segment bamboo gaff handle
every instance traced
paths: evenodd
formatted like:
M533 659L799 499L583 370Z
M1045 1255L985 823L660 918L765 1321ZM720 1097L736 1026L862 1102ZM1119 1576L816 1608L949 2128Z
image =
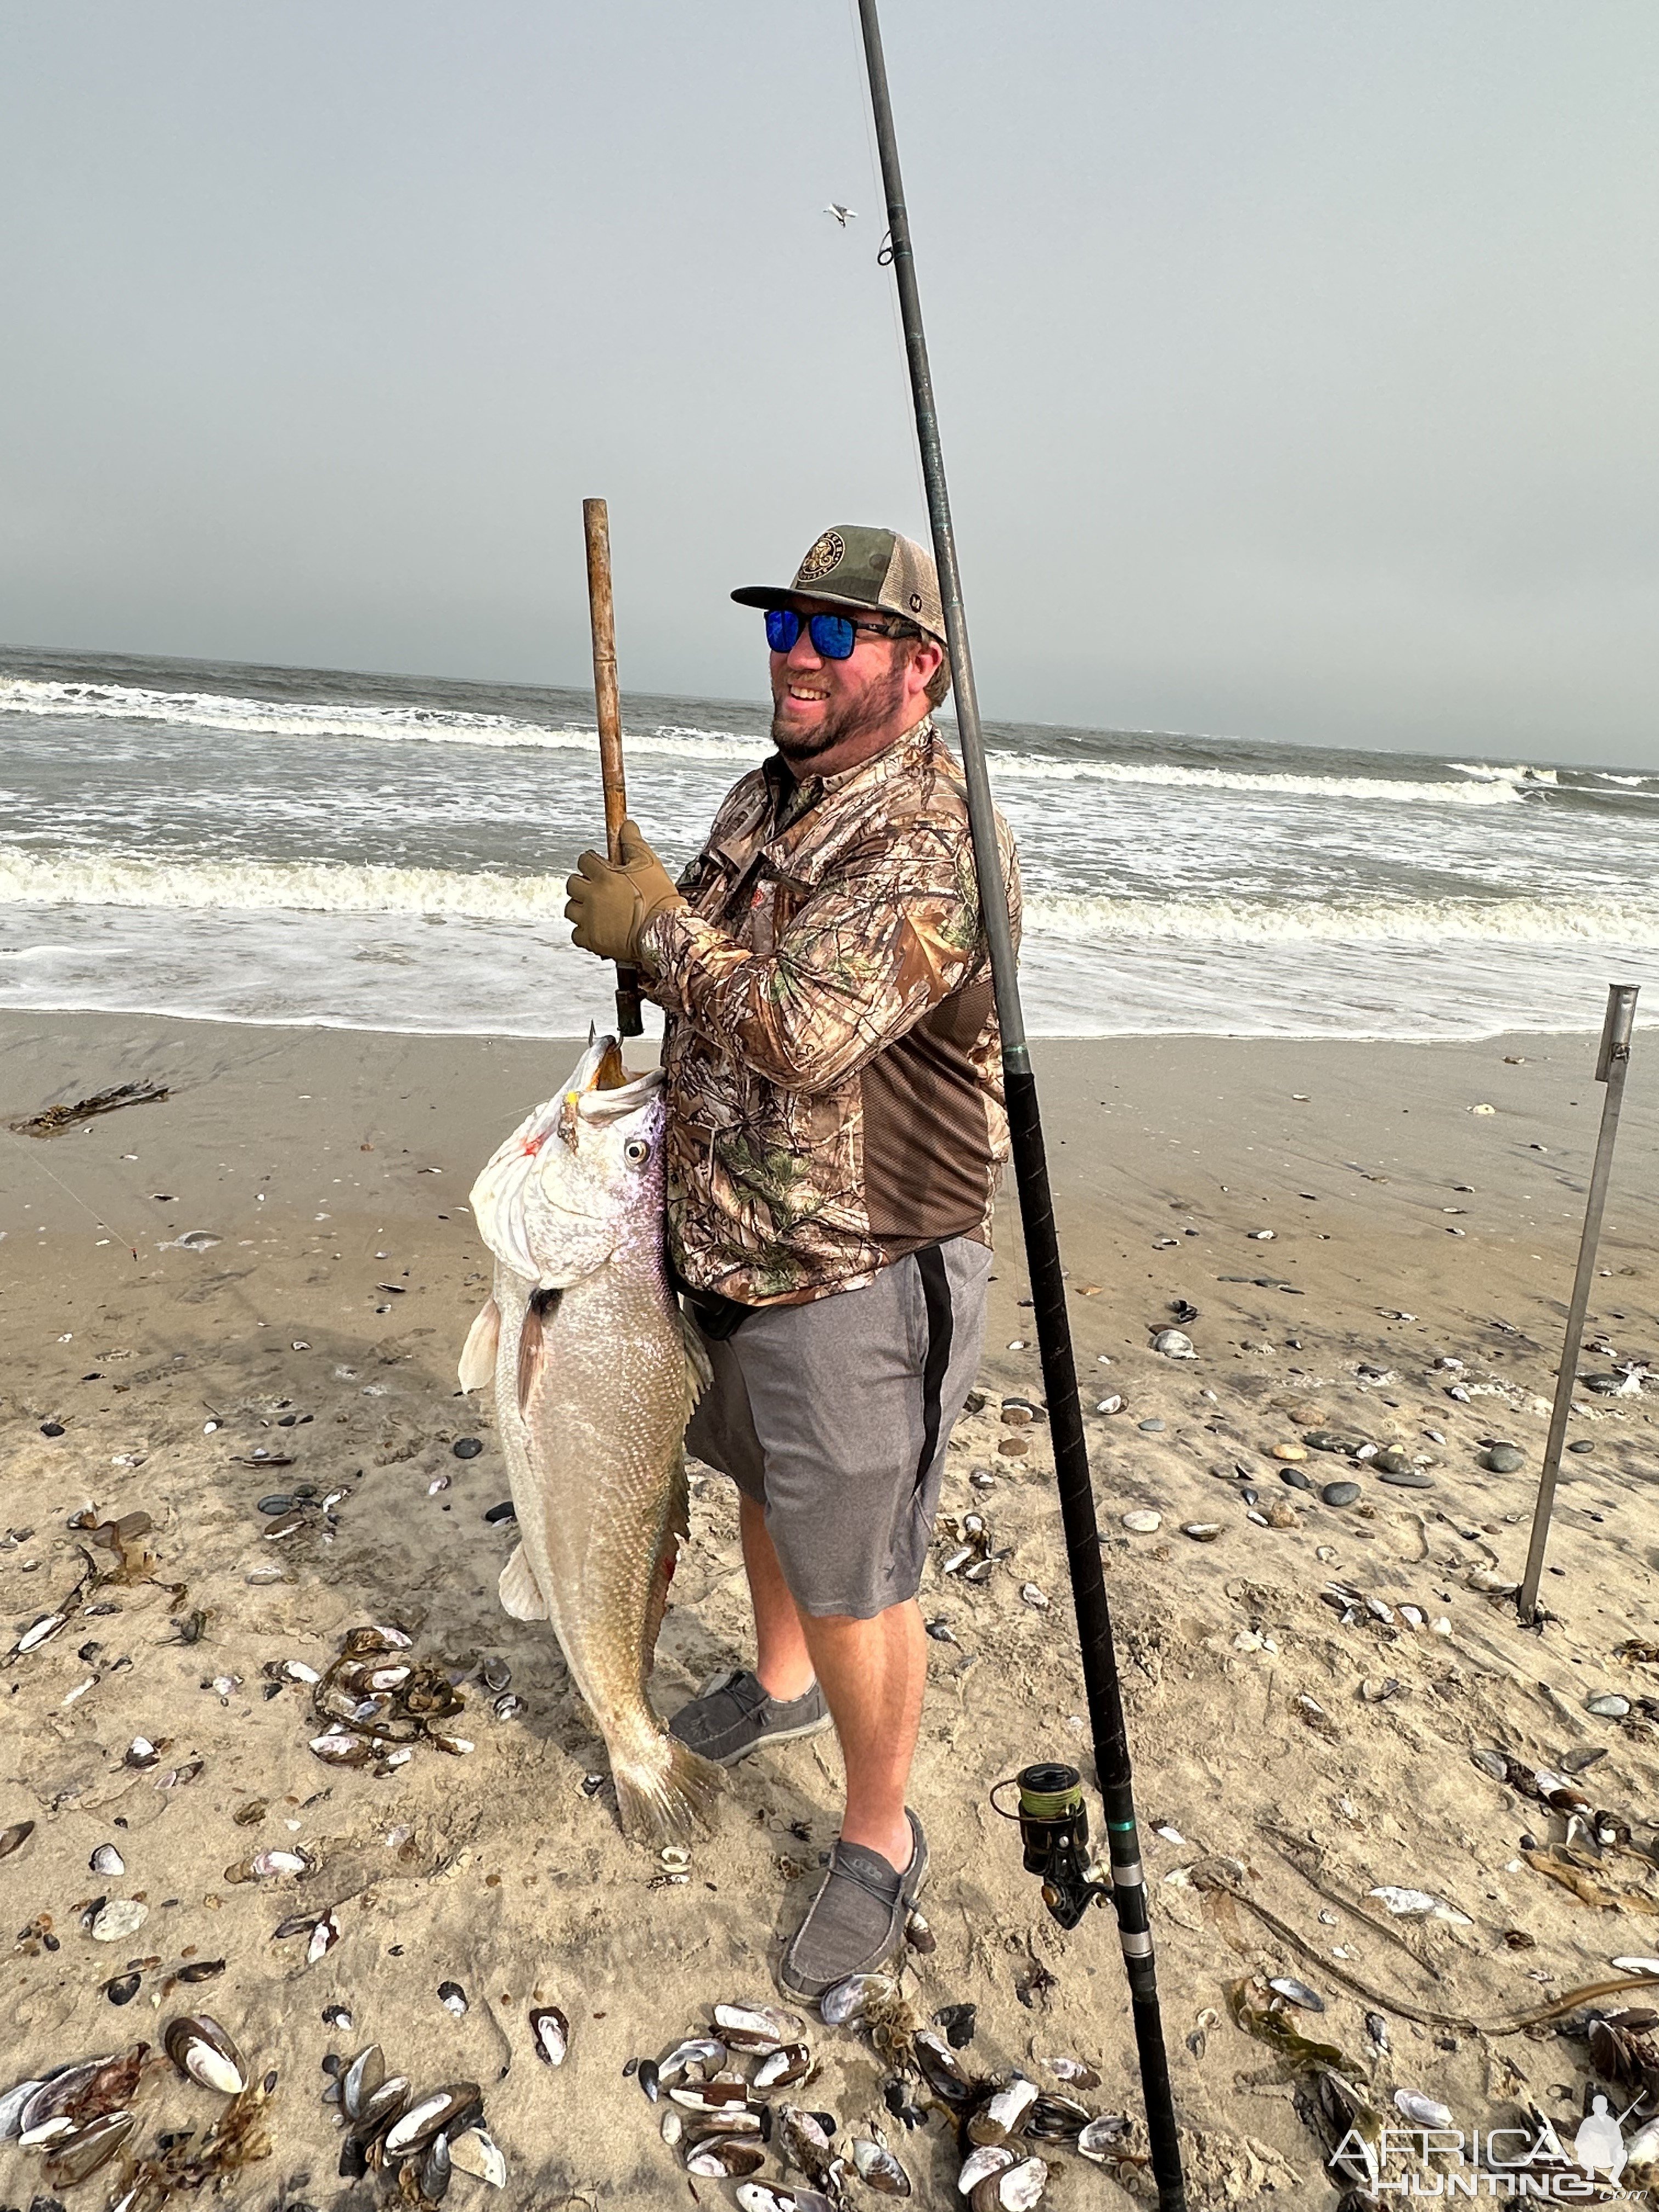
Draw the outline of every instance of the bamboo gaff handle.
M621 830L627 810L615 643L614 613L607 505L603 498L586 498L583 505L596 708L608 853L613 865L621 861ZM617 1023L621 1036L638 1036L643 1030L636 969L617 964Z

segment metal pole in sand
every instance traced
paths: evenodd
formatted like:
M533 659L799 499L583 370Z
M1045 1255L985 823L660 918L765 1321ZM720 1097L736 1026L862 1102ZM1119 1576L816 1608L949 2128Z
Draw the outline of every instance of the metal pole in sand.
M1000 1020L1006 1097L1098 1781L1104 1805L1119 1932L1127 1973L1160 2212L1182 2212L1186 2203L1133 1803L1130 1755L1111 1628L1036 1090L1024 1032L1006 891L1001 872L929 365L875 0L858 1L921 459L942 596L981 902Z
M607 506L604 498L586 498L583 504L596 707L609 859L614 866L621 862L620 831L627 812L614 629L614 614ZM618 1032L623 1036L639 1036L643 1031L637 969L617 964L616 997Z
M1531 1626L1538 1619L1538 1594L1565 1433L1576 1386L1583 1333L1590 1292L1631 1046L1638 986L1611 986L1595 1079L1606 1085L1603 1109L1588 1196L1576 1276L1567 1321L1525 1571L1517 1601L1521 1621Z

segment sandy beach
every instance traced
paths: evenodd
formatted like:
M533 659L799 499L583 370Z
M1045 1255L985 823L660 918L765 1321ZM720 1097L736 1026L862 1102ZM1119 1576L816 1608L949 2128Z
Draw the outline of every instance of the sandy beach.
M839 1766L829 1736L737 1768L720 1826L680 1872L621 1840L599 1742L546 1628L502 1613L495 1580L514 1540L489 1405L458 1395L454 1364L489 1265L464 1202L477 1169L575 1058L575 1044L233 1026L133 1016L0 1014L0 1121L142 1079L170 1092L47 1140L0 1133L0 1577L5 1650L59 1611L64 1626L4 1664L0 1825L34 1824L1 1864L4 2087L67 2063L123 2051L193 2008L224 2023L259 2081L270 2154L223 2183L235 2207L367 2207L396 2197L392 2177L343 2179L324 2061L375 2043L415 2087L476 2081L509 2173L504 2194L458 2172L450 2201L552 2208L728 2203L729 2184L688 2177L626 2064L699 2031L714 2002L761 1996L834 1835ZM1659 1666L1617 1651L1656 1635L1659 1381L1577 1398L1544 1588L1552 1621L1524 1632L1500 1586L1520 1575L1601 1103L1592 1036L1522 1036L1451 1045L1139 1039L1036 1047L1086 1404L1097 1492L1132 1736L1168 2043L1194 2204L1330 2205L1329 2139L1297 2062L1232 2017L1228 1992L1245 1977L1295 1977L1325 2002L1287 2015L1392 2116L1396 2089L1443 2103L1462 2129L1527 2123L1528 2100L1571 2140L1591 2074L1583 2008L1526 2033L1511 2022L1659 1948L1659 1727L1586 1711L1592 1697L1659 1698ZM1060 1932L987 1798L994 1782L1044 1755L1090 1764L1044 1425L1003 1424L1004 1397L1042 1398L1012 1200L1002 1210L981 1407L958 1427L922 1605L939 1624L913 1795L932 1838L931 1950L912 1954L904 1990L917 2019L977 2007L963 2064L987 2076L1071 2055L1098 2069L1088 2109L1128 2114L1130 2153L1146 2148L1124 1980L1109 1914ZM456 1755L423 1740L393 1772L331 1769L312 1753L312 1691L283 1662L320 1674L364 1624L394 1626L465 1692ZM1586 1346L1586 1377L1659 1353L1652 1045L1639 1032ZM700 1474L653 1687L665 1711L748 1649L730 1490ZM836 2147L880 2125L925 2205L955 2203L956 2130L937 2110L913 2130L883 2103L888 2069L866 2038L811 2024L817 2074L785 2095L837 2121ZM224 2100L151 2065L131 2149L222 2116ZM1056 2207L1151 2200L1149 2179L1052 2150ZM981 1587L942 1574L951 1523L978 1510L1006 1558ZM1516 1778L1542 1769L1577 1784L1613 1841L1593 1845ZM44 2189L40 2152L0 2148L0 2203L25 2207ZM1302 1441L1317 1431L1395 1452L1416 1488ZM543 2005L568 2016L563 2065L538 2060L528 2020ZM1150 1351L1184 1299L1195 1358ZM1385 1887L1424 1892L1446 1911L1391 1913ZM502 1662L518 1708L498 1718L484 1662ZM301 1872L246 1873L264 1851L303 1854ZM143 1907L94 1929L83 1923L98 1899ZM337 1937L311 1963L311 1925L331 1912ZM68 2201L108 2203L113 2166ZM90 1531L142 1513L125 1546Z

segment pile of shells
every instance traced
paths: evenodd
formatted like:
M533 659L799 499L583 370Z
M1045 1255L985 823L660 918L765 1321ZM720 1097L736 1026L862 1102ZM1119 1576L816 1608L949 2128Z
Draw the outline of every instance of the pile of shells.
M416 2092L410 2077L388 2072L381 2046L372 2042L348 2061L332 2053L323 2062L331 2076L324 2102L334 2106L343 2136L337 2167L340 2177L355 2181L372 2173L394 2178L403 2201L434 2206L443 2200L457 2170L501 2189L507 2180L505 2158L484 2124L483 2092L477 2082L459 2080ZM349 2025L349 2014L336 2011L336 2024ZM538 2035L538 2047L548 2054Z
M43 2153L43 2179L49 2191L72 2187L96 2174L118 2156L123 2160L123 2185L110 2212L156 2212L175 2188L194 2189L266 2154L262 2107L276 2084L274 2072L251 2087L251 2071L228 2032L207 2014L185 2014L168 2021L161 2036L166 2057L184 2078L231 2101L222 2117L204 2130L176 2128L161 2136L152 2154L135 2160L131 2150L140 2125L136 2104L143 2076L152 2065L149 2045L140 2040L122 2056L110 2054L56 2068L0 2094L0 2142Z
M1012 1556L1013 1546L994 1548L992 1536L983 1515L970 1511L958 1518L949 1515L940 1516L937 1528L942 1552L941 1573L970 1583L981 1584L990 1578L997 1564Z
M800 2089L818 2071L800 2014L758 2001L714 2004L710 2024L672 2045L662 2057L630 2058L625 2069L653 2105L663 2105L659 2133L693 2177L746 2181L761 2172L770 2149L813 2185L806 2192L763 2190L757 2206L775 2196L781 2208L794 2195L810 2212L815 2203L844 2202L844 2163L830 2148L838 2124L833 2113L813 2113L786 2101L775 2112L769 2100L773 2092ZM910 2184L893 2160L902 2185L888 2193L908 2194Z
M422 1740L451 1754L465 1754L475 1748L472 1740L460 1732L454 1723L465 1706L465 1694L441 1668L409 1660L412 1638L395 1626L368 1625L349 1630L335 1660L312 1688L313 1713L326 1727L309 1741L313 1753L333 1766L371 1766L378 1776L392 1775L412 1758L414 1746ZM304 1680L295 1662L281 1662L288 1679Z
M1591 1799L1573 1782L1547 1769L1534 1768L1500 1750L1478 1747L1470 1753L1472 1762L1485 1775L1561 1815L1566 1824L1565 1842L1579 1843L1597 1856L1604 1848L1632 1848L1632 1829L1628 1820L1614 1812L1595 1808ZM1653 1857L1656 1847L1635 1845L1645 1856Z

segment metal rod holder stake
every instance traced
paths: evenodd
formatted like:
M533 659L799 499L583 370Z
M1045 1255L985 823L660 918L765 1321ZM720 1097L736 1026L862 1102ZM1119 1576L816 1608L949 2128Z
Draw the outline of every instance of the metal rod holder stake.
M1529 1626L1538 1622L1538 1594L1563 1449L1576 1386L1583 1328L1592 1284L1625 1081L1629 1062L1638 986L1611 986L1595 1078L1607 1088L1587 1201L1577 1264L1535 1507L1525 1571L1517 1601L1520 1620Z

